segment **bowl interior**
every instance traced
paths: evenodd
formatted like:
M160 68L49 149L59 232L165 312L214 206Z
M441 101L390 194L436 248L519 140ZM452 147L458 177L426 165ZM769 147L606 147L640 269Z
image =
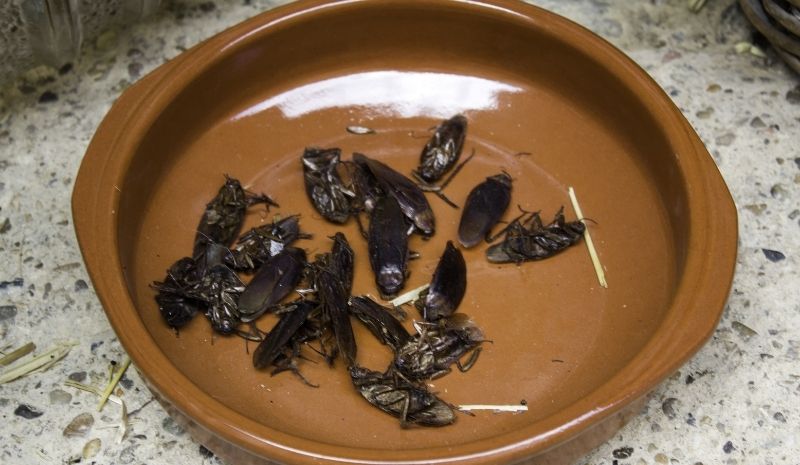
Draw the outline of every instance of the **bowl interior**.
M401 451L463 444L530 427L584 397L622 370L659 328L675 293L687 243L686 197L672 146L657 119L640 99L601 64L535 21L486 8L452 8L421 3L397 8L341 7L334 13L324 10L257 32L226 50L169 102L140 143L121 188L117 246L131 296L152 337L177 370L223 405L273 430L322 443L364 449ZM253 369L247 345L242 339L214 336L206 319L199 316L177 335L161 320L150 283L162 279L171 262L191 253L195 226L227 174L240 179L251 191L267 193L279 202L280 209L251 208L245 228L270 222L275 215L301 214L301 227L315 238L297 243L312 254L329 250L329 236L340 230L348 236L357 256L354 294L377 294L367 258L366 246L353 222L339 228L316 215L304 193L300 156L306 146L340 147L346 159L356 150L379 159L408 174L415 165L432 125L460 111L470 120L465 151L477 153L445 192L461 206L472 186L503 169L514 177L512 204L504 218L516 217L518 209L539 210L548 221L563 204L569 220L576 218L567 195L567 186L574 186L586 216L611 287L600 288L583 242L551 259L519 265L491 265L485 259L486 244L464 251L468 266L468 289L459 311L471 315L490 340L472 371L452 373L429 384L452 404L529 404L527 414L460 416L455 425L437 429L401 429L397 421L368 405L354 390L341 361L331 370L309 349L300 365L303 375L321 387L309 388L288 372L275 376ZM411 262L407 290L428 282L447 239L455 239L460 213L430 195L437 222L437 234L427 242L414 235L409 246L421 257ZM360 364L384 370L391 354L355 321ZM352 135L344 129L352 124L375 129L375 135ZM268 330L276 320L268 315L258 324Z

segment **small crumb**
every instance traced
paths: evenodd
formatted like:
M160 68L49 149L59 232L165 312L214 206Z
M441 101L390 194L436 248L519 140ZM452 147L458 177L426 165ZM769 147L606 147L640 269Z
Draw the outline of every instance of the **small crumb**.
M214 456L213 452L208 449L205 446L201 445L199 447L199 452L202 456L206 458L210 458Z
M744 324L737 321L733 321L731 325L732 327L739 335L743 340L747 341L758 334L756 331L749 327Z
M778 262L784 260L786 257L782 252L774 250L768 249L761 249L766 258L772 262Z
M726 454L730 454L732 451L736 449L732 442L731 441L727 441L723 446L723 450Z
M37 101L42 104L54 102L58 100L58 96L57 94L49 90L42 93Z
M15 409L14 414L26 419L34 419L41 416L45 413L32 406L27 404L21 404Z
M632 447L624 446L626 447L619 448L612 451L613 457L617 459L623 459L630 458L632 455L634 450Z
M669 419L673 419L677 417L677 414L675 410L675 405L679 402L677 398L671 398L666 399L662 404L662 411Z

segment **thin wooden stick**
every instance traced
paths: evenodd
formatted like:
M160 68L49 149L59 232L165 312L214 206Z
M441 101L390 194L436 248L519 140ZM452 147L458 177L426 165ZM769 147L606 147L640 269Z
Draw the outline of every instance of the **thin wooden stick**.
M429 283L424 285L403 294L392 300L388 302L395 307L398 307L407 303L412 302L418 299L421 292L425 290L429 287Z
M512 405L496 405L474 404L469 405L460 405L456 407L462 411L490 410L496 412L523 412L528 411L527 405L516 404Z
M584 237L589 253L591 259L597 275L600 286L604 288L608 288L608 286L603 268L601 264L592 240L589 229L584 220L584 217L578 202L574 189L570 186L568 189L569 195L575 212L578 218L585 225L584 233Z

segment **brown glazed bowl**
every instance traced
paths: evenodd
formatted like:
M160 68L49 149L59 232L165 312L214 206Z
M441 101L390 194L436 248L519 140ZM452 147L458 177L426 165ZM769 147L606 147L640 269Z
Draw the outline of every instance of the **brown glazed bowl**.
M98 129L81 166L72 200L78 238L94 287L123 346L164 406L201 442L230 463L506 463L567 464L603 441L640 408L644 396L690 357L712 334L728 295L734 270L737 236L735 207L716 166L678 109L647 74L618 50L578 25L540 9L514 1L361 0L336 2L301 1L264 13L210 39L157 70L122 95ZM300 156L305 146L341 146L345 159L358 150L408 173L415 165L432 125L459 112L470 121L464 152L477 152L445 193L459 205L482 179L504 170L514 177L512 205L505 219L518 215L517 207L540 211L547 221L564 204L568 219L575 219L566 191L574 185L610 285L601 289L583 242L546 261L496 266L485 261L485 244L463 252L468 266L467 292L459 310L470 315L490 339L473 369L431 381L432 389L451 404L528 404L527 413L460 415L451 427L401 429L395 419L370 406L355 392L341 361L332 370L311 354L299 364L304 376L321 387L308 388L289 372L275 376L254 369L243 339L214 336L205 317L197 317L177 335L161 319L151 286L176 259L191 253L196 224L227 174L240 179L250 190L274 196L280 209L251 208L245 228L271 221L273 214L301 214L301 226L315 238L298 243L312 255L330 247L329 236L339 229L348 235L357 255L354 294L376 293L365 246L353 222L339 228L322 220L304 194ZM422 257L411 262L407 290L428 282L446 241L455 238L460 213L431 195L438 230L430 242L413 235L410 247ZM381 370L391 357L364 328L355 324L360 364ZM352 124L372 128L376 135L354 135L344 129ZM276 319L268 315L258 325L269 329Z

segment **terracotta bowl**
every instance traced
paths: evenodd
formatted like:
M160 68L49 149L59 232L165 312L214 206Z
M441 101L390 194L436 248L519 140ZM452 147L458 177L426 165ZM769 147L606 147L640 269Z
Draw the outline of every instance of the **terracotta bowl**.
M446 463L568 463L609 437L638 407L644 395L687 360L711 336L729 292L735 261L737 225L734 205L714 163L684 118L655 82L630 59L584 28L540 9L517 2L374 0L330 3L301 1L260 15L214 37L158 69L122 95L98 129L80 169L73 196L74 220L81 248L96 291L123 346L168 410L199 440L229 463ZM462 415L449 427L401 429L395 419L369 406L353 388L344 367L304 361L302 373L321 387L313 390L288 373L275 376L254 369L243 339L214 336L206 319L199 316L177 335L161 319L150 283L162 279L169 264L191 252L195 225L227 174L238 178L253 191L269 193L282 205L278 210L251 209L245 227L270 222L273 214L302 214L301 225L316 238L299 243L312 254L327 249L333 231L344 230L357 252L355 293L376 293L365 246L352 222L341 229L320 219L303 193L300 156L305 146L340 146L346 158L358 150L407 172L414 167L432 125L460 111L470 120L465 150L477 153L445 192L459 204L479 181L504 169L514 177L512 204L550 216L563 204L573 220L566 187L575 186L610 284L600 288L584 243L548 260L517 265L490 265L485 258L485 245L464 251L468 266L468 289L459 311L470 314L490 339L473 370L456 372L430 383L443 399L454 404L528 404L527 413ZM455 237L460 212L431 197L439 230L430 242L413 236L410 247L422 256L411 264L407 290L428 282L446 241ZM390 355L358 324L359 363L379 370L385 367ZM375 135L352 135L344 129L352 124L372 128ZM259 323L266 330L276 321L268 316Z

